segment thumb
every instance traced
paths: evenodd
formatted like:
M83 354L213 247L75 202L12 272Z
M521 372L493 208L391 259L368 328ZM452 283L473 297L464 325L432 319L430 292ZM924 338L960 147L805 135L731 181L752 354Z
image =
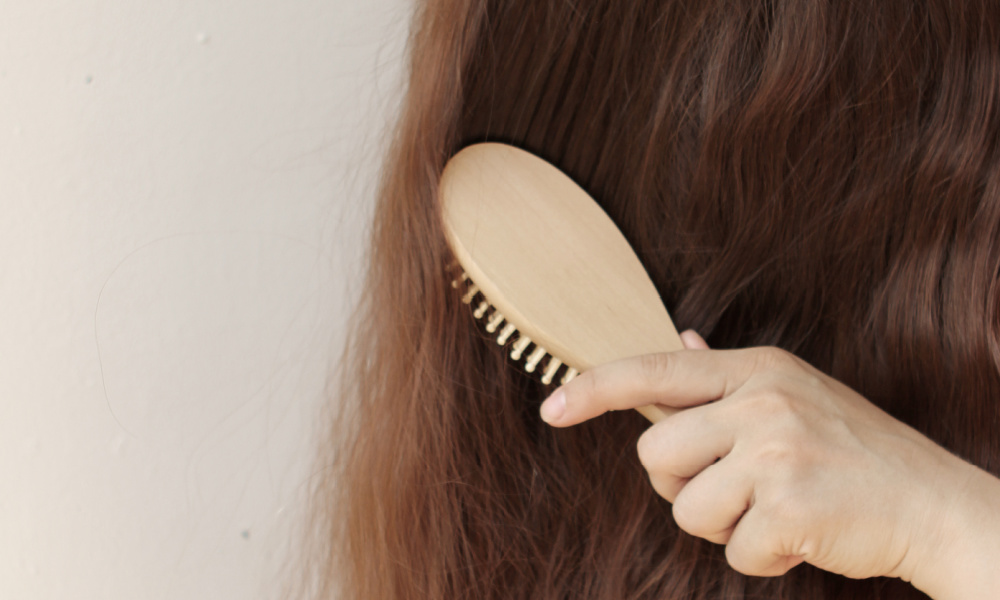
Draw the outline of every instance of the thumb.
M710 348L707 343L696 331L688 329L680 334L681 341L686 349L695 349L706 350Z

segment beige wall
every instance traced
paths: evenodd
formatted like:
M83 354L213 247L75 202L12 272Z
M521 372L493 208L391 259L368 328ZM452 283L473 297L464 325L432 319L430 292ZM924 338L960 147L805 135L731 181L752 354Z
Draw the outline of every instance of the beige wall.
M0 0L0 404L0 599L248 599L277 597L279 567L293 538L308 475L311 426L357 284L359 248L385 125L399 99L400 62L410 6L401 0L140 1L136 0Z

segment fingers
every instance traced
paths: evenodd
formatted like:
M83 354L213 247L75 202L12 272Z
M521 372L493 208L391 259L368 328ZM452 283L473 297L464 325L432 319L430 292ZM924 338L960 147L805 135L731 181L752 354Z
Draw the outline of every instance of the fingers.
M806 523L814 523L816 498L801 498L787 481L774 482L774 470L759 465L761 442L774 446L774 440L755 426L748 426L747 407L751 407L751 425L758 425L759 408L777 404L774 400L764 404L750 400L778 398L778 408L788 412L788 382L796 382L803 398L825 388L814 383L822 380L802 361L777 348L754 348L738 350L710 350L704 339L691 330L680 334L685 350L629 358L591 369L558 389L541 407L542 419L557 427L571 426L611 410L623 410L656 404L680 410L654 425L641 436L637 450L656 493L673 503L673 517L680 528L695 536L726 545L727 560L734 569L750 576L779 576L804 561L802 535ZM763 413L766 422L774 422L772 411ZM808 520L792 518L797 514L807 514ZM800 421L805 411L793 411Z
M709 349L707 342L696 332L693 330L686 330L680 334L681 341L686 349L698 349L705 350Z
M791 525L770 507L754 506L755 486L760 483L751 473L750 465L737 454L730 454L718 462L705 468L684 484L673 501L673 516L678 527L690 534L726 546L727 561L733 569L747 575L765 577L780 576L805 560L803 556L790 555L782 537ZM656 489L658 476L651 476Z
M673 502L673 514L675 521L680 528L692 535L703 538L718 544L727 544L737 524L749 508L753 492L753 481L742 472L733 468L734 461L723 460L707 467L682 487Z
M717 400L733 393L749 378L756 365L754 350L711 350L690 349L667 353L653 354L625 359L588 370L569 383L562 386L544 403L541 410L542 418L551 425L563 427L573 425L600 415L610 410L622 410L657 404L678 408L694 406Z
M783 543L783 536L798 534L804 527L794 518L795 511L784 510L772 500L755 506L757 485L773 490L773 482L754 467L753 455L742 452L735 446L735 427L723 420L724 414L719 405L709 405L682 412L651 428L639 439L639 454L655 491L673 504L673 516L678 527L690 534L726 546L727 560L734 569L750 576L779 576L805 560L803 556L788 555L788 549L798 547Z
M650 481L655 491L673 504L673 517L680 528L690 534L727 547L727 559L733 568L745 574L757 576L775 576L783 574L804 560L801 556L788 556L788 549L795 547L783 543L783 536L803 529L793 510L784 508L772 498L755 506L757 485L773 491L774 483L754 465L755 454L743 452L735 444L737 424L727 421L724 408L717 403L682 412L652 427L640 438L638 446L640 459L650 475Z
M754 490L759 478L734 449L740 425L737 414L716 401L734 395L755 373L779 366L787 368L789 360L784 352L770 347L738 350L710 350L702 336L691 330L680 333L685 350L630 358L590 369L552 394L541 406L542 419L555 426L568 427L612 410L623 410L658 404L674 408L687 408L652 426L639 438L638 454L656 492L673 504L673 517L680 528L693 535L726 546L727 560L736 571L755 576L778 576L804 561L803 557L784 554L779 532L786 528L773 518L773 511L754 508Z
M733 451L736 429L716 403L682 412L648 429L638 440L638 456L649 474L652 486L658 494L673 503L674 518L680 528L693 535L721 544L726 543L736 524L749 507L753 491L752 469Z
M656 492L672 503L689 480L730 453L734 443L734 427L726 419L726 415L713 404L678 413L648 429L639 439L637 445L638 456L644 467L650 474L652 483Z
M736 570L746 575L766 577L780 576L804 561L804 557L785 554L780 546L777 531L781 529L773 520L766 518L764 514L751 508L736 525L726 547L727 562Z

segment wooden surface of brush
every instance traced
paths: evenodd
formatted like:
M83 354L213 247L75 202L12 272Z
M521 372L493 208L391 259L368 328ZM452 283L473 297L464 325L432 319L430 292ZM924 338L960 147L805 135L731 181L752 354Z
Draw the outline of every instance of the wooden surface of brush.
M500 143L481 143L464 148L449 161L441 177L439 193L449 245L462 268L463 301L472 306L475 317L488 320L486 326L501 345L510 344L514 361L525 357L524 369L532 373L541 365L543 383L550 384L561 370L563 383L585 369L627 357L683 349L682 342L645 269L619 229L588 194L560 170L531 153ZM654 423L676 410L655 404L637 410Z

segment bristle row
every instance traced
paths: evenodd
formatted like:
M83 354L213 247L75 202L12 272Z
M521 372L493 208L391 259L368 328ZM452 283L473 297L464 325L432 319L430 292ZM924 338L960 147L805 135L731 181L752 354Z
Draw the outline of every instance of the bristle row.
M483 296L479 287L463 272L460 280L454 280L451 285L457 289L466 284L462 299L463 304L472 305L478 296L479 301L473 314L478 321L486 317L486 331L492 334L498 332L496 340L499 345L506 345L515 333L519 336L511 345L510 357L517 362L528 352L525 358L524 369L529 373L534 373L544 358L548 357L541 375L542 384L548 385L552 383L561 367L566 367L560 380L561 384L569 383L578 373L576 369L563 364L561 360L548 354L546 349L532 341L528 336L519 333L513 323L505 322L504 316ZM529 353L529 347L533 347Z

